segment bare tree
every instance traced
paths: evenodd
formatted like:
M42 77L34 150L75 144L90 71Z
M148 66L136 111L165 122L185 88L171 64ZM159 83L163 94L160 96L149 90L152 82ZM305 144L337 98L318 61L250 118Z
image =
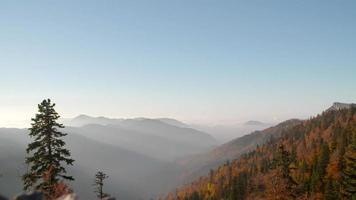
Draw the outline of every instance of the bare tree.
M108 178L108 176L103 172L102 171L98 171L95 175L95 182L94 180L95 191L94 191L99 199L102 199L111 195L108 194L103 192L104 180Z

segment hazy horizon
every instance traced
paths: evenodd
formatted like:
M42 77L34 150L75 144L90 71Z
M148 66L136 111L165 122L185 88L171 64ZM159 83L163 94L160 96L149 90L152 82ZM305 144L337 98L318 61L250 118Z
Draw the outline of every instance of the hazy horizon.
M267 125L273 125L289 119L305 119L316 116L316 115L321 113L329 107L326 107L315 113L311 113L308 115L304 115L287 117L282 119L276 118L263 118L265 119L257 118L237 118L229 120L202 121L196 120L189 120L181 119L169 116L157 116L153 117L141 116L131 116L127 117L113 116L93 115L85 113L81 113L76 115L63 117L62 115L60 119L61 122L73 119L81 115L83 115L96 118L103 117L111 119L136 119L140 118L155 119L166 118L170 119L174 119L184 123L188 125L201 125L209 127L220 126L231 126L242 125L247 122L252 121L256 121L264 123ZM0 128L26 128L30 127L32 122L31 120L34 116L34 115L26 119L17 119L12 121L10 120L5 120L0 123ZM37 106L33 113L37 112ZM344 103L355 103L353 102L341 102ZM332 106L331 102L328 106Z
M119 118L147 117L152 118L169 117L188 123L211 124L229 124L251 120L267 122L278 122L291 118L306 118L316 115L335 102L356 102L356 94L349 91L356 91L356 37L356 28L354 24L356 3L352 1L335 2L313 1L303 2L267 1L227 1L223 2L213 1L157 1L153 3L146 1L107 1L103 2L89 1L45 1L27 2L1 1L0 64L1 68L0 81L0 127L29 126L29 121L36 111L37 104L45 98L51 98L57 105L57 109L63 118L69 118L81 114Z

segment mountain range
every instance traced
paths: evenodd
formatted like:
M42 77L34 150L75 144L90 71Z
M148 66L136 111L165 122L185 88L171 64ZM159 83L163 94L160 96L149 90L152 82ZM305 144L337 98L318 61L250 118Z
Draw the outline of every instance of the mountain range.
M109 176L106 186L107 192L121 199L147 199L161 196L177 187L191 182L207 175L213 170L220 169L226 162L238 159L271 141L280 140L294 128L306 124L305 120L292 119L262 130L253 131L249 134L234 139L220 145L214 138L205 132L194 129L192 125L188 125L173 119L166 118L152 119L145 118L123 119L113 119L102 117L92 117L85 115L81 115L72 119L63 121L68 126L62 131L69 134L64 138L75 160L75 166L69 168L69 173L73 175L76 180L70 184L82 199L94 199L94 195L91 189L95 172L99 170L105 171ZM27 129L0 128L0 193L10 196L22 191L21 176L26 170L24 163L25 149L30 140ZM354 107L352 103L350 107L339 104L335 104L325 112L335 112ZM266 124L254 121L244 123L245 126L267 126Z
M75 161L75 165L69 168L68 173L75 177L75 181L70 183L74 190L84 199L95 199L92 189L93 178L96 171L101 170L105 171L110 177L107 182L107 191L116 196L126 199L137 199L150 196L150 197L169 188L169 182L165 179L174 180L178 169L173 165L168 162L164 162L117 146L111 145L96 141L76 133L69 133L65 139L66 145L70 150ZM8 129L2 128L0 131L0 173L2 175L0 183L0 193L9 196L16 194L22 191L21 175L26 171L26 167L24 163L25 152L25 148L31 139L27 136L28 131L24 129ZM158 174L163 174L163 176L153 176ZM155 184L151 185L152 180Z
M93 117L86 115L80 115L72 119L67 119L62 122L67 126L63 131L67 133L66 142L76 161L74 167L70 167L69 172L76 176L76 181L72 183L72 188L84 199L93 199L93 194L91 190L92 178L97 169L105 171L110 175L107 190L114 195L126 199L143 199L149 197L153 198L166 192L187 180L183 174L187 167L180 164L180 161L193 156L203 154L212 150L219 145L213 137L206 133L195 129L191 126L174 119L166 118L151 119L145 118L123 119L114 119L103 117ZM22 191L21 184L21 176L27 168L24 164L25 148L30 141L27 129L3 128L0 131L0 160L2 164L0 170L1 177L0 188L0 193L10 196Z
M181 174L180 168L173 161L178 158L203 152L213 148L217 144L214 138L207 134L190 128L175 126L170 124L179 124L179 122L171 119L150 119L142 118L122 120L111 119L102 117L97 118L81 115L64 123L74 126L68 126L61 131L69 134L65 137L66 144L75 160L75 165L69 168L69 173L73 175L76 179L71 185L81 198L88 199L96 199L91 189L95 172L99 170L105 171L110 177L106 189L113 195L125 199L143 199L149 197L153 198L178 185L177 177ZM10 196L22 191L21 175L27 170L24 164L25 149L30 140L27 129L0 128L0 175L0 193Z
M178 158L204 152L216 146L217 144L216 140L208 134L191 128L176 120L164 118L160 119L137 118L131 119L113 119L102 117L97 117L97 118L84 115L81 115L69 121L64 122L68 127L66 131L76 133L104 143L122 147L129 150L158 159L165 161L173 161Z

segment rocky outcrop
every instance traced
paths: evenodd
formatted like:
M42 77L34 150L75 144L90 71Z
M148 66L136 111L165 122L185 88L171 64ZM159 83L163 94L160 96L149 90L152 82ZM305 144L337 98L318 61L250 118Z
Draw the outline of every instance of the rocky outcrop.
M356 104L352 103L345 103L335 102L331 107L326 110L327 112L330 111L335 111L345 109L349 109L355 107L356 107Z

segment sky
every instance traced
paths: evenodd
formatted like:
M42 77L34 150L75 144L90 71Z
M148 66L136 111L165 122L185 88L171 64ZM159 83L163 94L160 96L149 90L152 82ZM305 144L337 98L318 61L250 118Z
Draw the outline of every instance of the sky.
M43 98L52 98L61 117L68 118L81 114L120 118L143 117L170 117L190 123L221 124L236 123L248 120L258 120L268 122L276 122L291 118L307 118L323 111L334 102L356 102L356 1L294 0L289 1L261 0L239 1L235 0L143 0L71 1L67 0L57 1L0 1L0 127L27 127L37 110L37 105Z

